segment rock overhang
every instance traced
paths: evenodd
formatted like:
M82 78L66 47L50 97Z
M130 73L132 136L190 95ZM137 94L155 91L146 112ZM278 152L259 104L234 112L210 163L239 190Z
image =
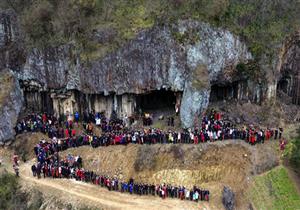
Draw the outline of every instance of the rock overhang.
M81 61L80 56L71 44L51 48L44 50L35 49L27 54L26 62L18 73L18 78L30 86L38 87L43 91L53 92L63 89L67 91L76 90L86 94L120 95L125 94L142 94L156 90L165 89L183 92L181 112L184 127L191 127L193 123L191 119L202 112L208 105L211 84L218 83L225 68L234 68L237 63L246 61L252 58L251 53L247 50L247 46L239 38L228 31L214 27L206 23L189 20L183 20L174 25L157 26L139 33L136 38L130 41L119 49L105 56L101 59L86 63ZM194 72L198 66L206 66L208 77L197 76L199 81L205 79L208 85L195 87L193 81L195 76ZM191 33L185 38L186 32Z

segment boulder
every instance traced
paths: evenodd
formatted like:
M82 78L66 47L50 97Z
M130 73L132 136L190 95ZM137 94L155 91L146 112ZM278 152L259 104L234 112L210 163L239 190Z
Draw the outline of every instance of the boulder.
M226 210L234 210L235 208L235 196L234 192L229 188L230 187L224 186L222 194L222 202Z

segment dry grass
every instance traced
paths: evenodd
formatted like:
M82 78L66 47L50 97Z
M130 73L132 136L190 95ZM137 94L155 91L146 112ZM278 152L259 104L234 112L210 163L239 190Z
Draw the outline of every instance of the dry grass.
M35 156L33 148L40 140L44 139L48 139L49 138L45 135L41 133L33 133L29 132L27 133L21 134L17 136L16 135L16 139L10 147L11 150L16 152L19 156L22 161L26 161L31 159L35 157Z
M267 169L273 165L274 160L269 160L277 157L274 151L274 156L269 154L274 150L273 143L269 143L253 147L241 141L227 141L210 144L190 145L174 145L170 144L164 145L142 145L114 146L94 149L90 147L82 147L65 151L61 155L71 154L76 155L80 154L83 158L84 162L84 168L90 169L102 174L106 174L112 176L116 176L123 180L127 180L132 177L137 181L149 183L167 183L175 185L183 185L189 187L195 185L207 188L212 192L212 198L211 203L219 208L223 208L221 202L221 190L225 184L230 186L236 194L238 207L243 209L250 202L245 198L244 193L248 187L249 179L256 168L263 169ZM272 163L271 165L266 162Z

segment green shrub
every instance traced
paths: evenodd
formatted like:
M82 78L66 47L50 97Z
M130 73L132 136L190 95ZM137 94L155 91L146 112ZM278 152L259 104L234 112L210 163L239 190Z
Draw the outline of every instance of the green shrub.
M289 177L287 172L285 168L281 166L275 168L264 174L255 177L251 186L247 193L251 202L253 203L256 209L298 209L300 205L300 196L297 191L294 183Z
M16 177L13 175L11 175L6 173L1 176L0 177L0 209L10 209L12 206L12 201L14 196L16 192L18 187L18 183Z
M261 78L263 78L262 72L257 61L253 60L251 60L246 63L241 63L237 64L236 69L236 75L240 77L241 78L251 79L253 81L257 81Z
M285 157L287 157L290 163L297 169L299 169L299 173L300 171L300 134L298 137L293 139L288 143L284 153Z

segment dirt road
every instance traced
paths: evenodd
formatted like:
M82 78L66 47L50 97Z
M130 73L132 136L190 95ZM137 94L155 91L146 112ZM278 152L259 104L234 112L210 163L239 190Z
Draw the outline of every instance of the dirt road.
M103 188L90 184L74 181L76 180L59 179L61 180L48 178L44 179L38 179L32 176L30 169L30 162L22 165L21 164L20 171L23 187L35 187L45 195L56 196L56 198L64 202L79 205L83 205L91 207L96 207L100 209L146 209L144 210L162 209L217 209L210 206L210 204L206 202L201 202L197 203L189 201L182 201L175 199L167 199L163 200L157 197L147 196L142 197L134 195L124 194L117 192L110 192Z

